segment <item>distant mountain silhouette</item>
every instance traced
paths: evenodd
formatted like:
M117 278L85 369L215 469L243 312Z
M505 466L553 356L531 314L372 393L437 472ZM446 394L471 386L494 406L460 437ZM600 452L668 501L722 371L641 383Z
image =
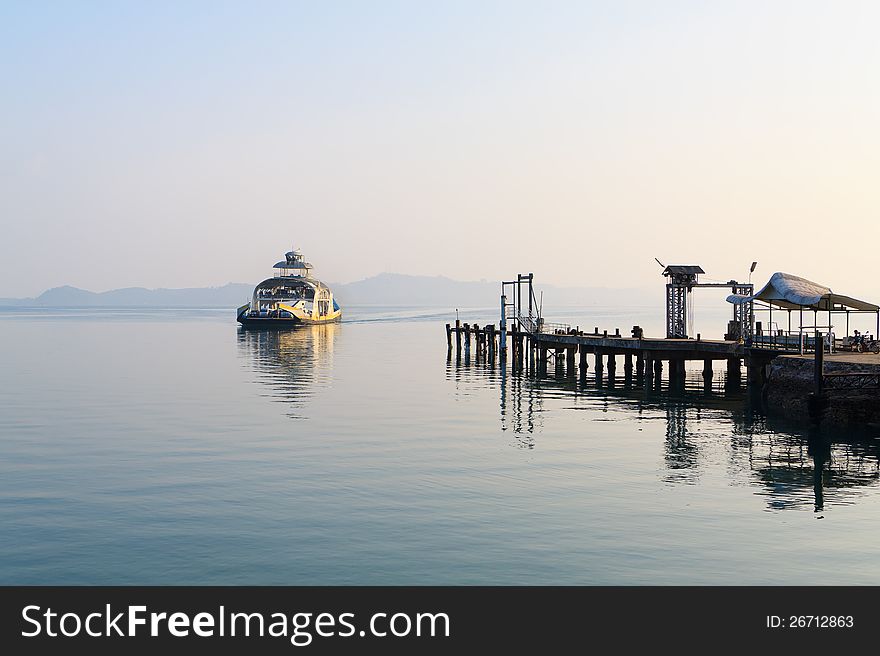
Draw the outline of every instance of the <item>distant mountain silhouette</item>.
M48 290L35 299L0 299L0 304L21 306L68 307L236 307L247 301L253 291L253 285L241 283L231 283L220 287L173 289L124 288L98 293L69 286L56 287Z
M501 288L500 282L476 281L459 281L440 276L435 277L385 273L362 280L345 284L329 284L341 305L429 306L470 307L493 307L498 305ZM71 307L236 307L250 299L254 284L244 283L230 283L220 287L173 289L126 288L97 293L69 286L52 288L33 299L0 299L0 306ZM648 289L567 288L536 284L536 295L544 291L545 305L647 305L656 303L658 291Z

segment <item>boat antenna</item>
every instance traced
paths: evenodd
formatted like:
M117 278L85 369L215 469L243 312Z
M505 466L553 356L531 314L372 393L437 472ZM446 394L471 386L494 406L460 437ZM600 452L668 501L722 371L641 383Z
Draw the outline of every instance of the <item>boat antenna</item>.
M662 267L665 269L666 267L659 259L655 257L655 261Z

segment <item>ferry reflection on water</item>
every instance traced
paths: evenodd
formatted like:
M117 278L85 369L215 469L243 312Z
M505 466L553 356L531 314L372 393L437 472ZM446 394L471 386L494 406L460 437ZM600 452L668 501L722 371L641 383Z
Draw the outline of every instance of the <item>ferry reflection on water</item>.
M305 325L284 330L249 330L238 328L238 351L249 356L243 359L249 362L258 379L266 384L264 395L275 401L288 404L290 408L288 416L298 419L302 417L297 411L320 389L329 385L335 341L341 329L341 324L330 323L322 325Z
M853 503L865 488L880 484L880 445L876 428L859 431L804 426L765 414L761 399L739 385L728 384L723 374L707 385L700 371L688 370L684 386L647 389L625 378L597 380L595 374L582 381L559 370L542 377L498 367L479 360L447 359L446 378L455 384L457 394L468 395L477 387L492 385L498 389L500 430L513 433L516 447L534 449L552 401L556 413L560 401L565 402L564 410L593 410L610 415L599 420L631 421L635 431L641 422L666 421L663 480L671 484L696 484L711 465L724 462L731 484L754 486L757 494L765 498L767 511L811 508L819 514L829 505Z

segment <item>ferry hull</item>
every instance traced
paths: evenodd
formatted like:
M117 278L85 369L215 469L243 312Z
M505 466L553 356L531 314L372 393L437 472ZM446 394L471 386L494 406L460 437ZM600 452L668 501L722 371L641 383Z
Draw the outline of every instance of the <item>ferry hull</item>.
M275 317L250 317L242 315L238 316L238 321L244 328L251 329L289 329L297 326L310 325L319 325L339 322L341 319L341 315L328 319L303 319L296 317L283 318Z

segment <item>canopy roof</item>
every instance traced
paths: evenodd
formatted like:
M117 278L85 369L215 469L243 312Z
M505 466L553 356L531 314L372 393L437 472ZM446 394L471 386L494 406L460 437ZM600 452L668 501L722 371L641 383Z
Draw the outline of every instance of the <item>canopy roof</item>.
M273 268L282 269L311 269L314 267L309 263L298 261L291 262L285 261L280 261L273 266Z
M697 265L671 265L664 268L662 275L667 276L675 274L684 274L688 275L695 274L703 274L705 273L701 267Z
M274 265L274 268L279 269L304 269L309 270L313 268L311 264L304 261L303 256L301 251L294 249L285 253L285 260L279 262Z
M739 304L754 300L767 302L768 304L786 309L805 309L827 311L845 311L850 310L872 312L880 311L880 306L844 295L834 293L827 287L788 273L776 272L762 289L753 295L749 296L733 294L727 297L728 302Z

